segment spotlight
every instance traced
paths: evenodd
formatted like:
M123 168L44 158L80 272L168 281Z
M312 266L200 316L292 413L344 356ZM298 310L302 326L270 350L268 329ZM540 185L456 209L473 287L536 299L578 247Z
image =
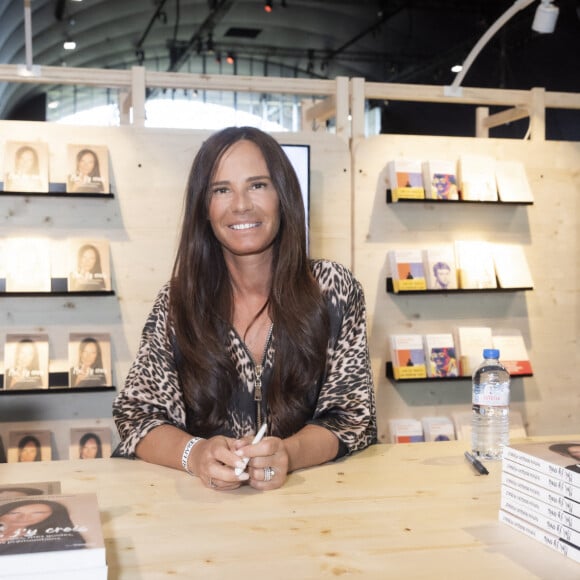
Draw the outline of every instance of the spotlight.
M73 40L69 38L63 44L63 46L64 50L71 51L76 49L76 42Z
M541 0L541 4L537 7L532 25L532 29L537 32L542 33L550 34L554 32L559 12L559 8L552 4L551 0Z
M264 9L267 13L271 13L273 11L273 7L272 0L266 0L264 7Z

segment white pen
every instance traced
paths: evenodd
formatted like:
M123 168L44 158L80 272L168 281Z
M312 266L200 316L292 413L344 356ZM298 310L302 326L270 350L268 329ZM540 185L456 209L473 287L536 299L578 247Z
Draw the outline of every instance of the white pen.
M252 441L252 445L259 443L265 435L267 427L267 423L263 423ZM236 476L240 476L245 470L247 466L249 461L249 457L244 457L242 460L244 466L235 468L235 472Z

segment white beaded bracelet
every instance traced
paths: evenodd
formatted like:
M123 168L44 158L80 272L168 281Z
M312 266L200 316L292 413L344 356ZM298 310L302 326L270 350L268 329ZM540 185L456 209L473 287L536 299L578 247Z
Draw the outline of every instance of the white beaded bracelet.
M188 465L188 461L190 453L192 449L202 438L198 437L192 437L187 443L185 447L183 452L181 461L183 469L190 475L194 475L189 469Z

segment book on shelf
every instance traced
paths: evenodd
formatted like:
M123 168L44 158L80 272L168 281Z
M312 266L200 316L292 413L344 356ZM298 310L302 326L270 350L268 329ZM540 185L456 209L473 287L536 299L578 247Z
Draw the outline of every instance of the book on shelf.
M492 331L492 346L500 351L500 362L504 365L510 376L527 375L533 373L532 367L522 333L517 329L499 329L494 328Z
M38 482L34 482L27 482L5 483L0 484L0 500L5 500L23 498L31 496L61 494L61 483L58 481L44 481Z
M110 253L108 239L69 239L69 246L68 291L111 291Z
M12 524L7 518L3 519L2 533L5 539L0 545L0 577L18 578L22 575L41 579L62 572L72 577L71 572L76 571L78 579L90 577L106 579L107 571L105 548L97 499L95 493L83 493L79 494L60 494L37 496L32 498L0 501L0 520L5 514L18 513L18 520ZM95 575L99 570L101 575Z
M13 334L6 334L6 341L4 351L4 390L13 390L44 389L49 387L48 381L49 375L49 352L48 335L41 333L25 333Z
M46 239L22 237L4 239L4 254L5 288L6 292L51 292L51 272L50 249Z
M392 201L395 202L401 199L425 199L425 191L422 174L422 164L421 160L401 157L392 160L387 163L387 177Z
M408 443L423 442L424 438L422 425L419 420L408 418L389 419L389 425L390 439L391 443Z
M8 449L7 459L8 463L18 463L48 461L52 460L51 432L48 430L38 430L31 429L27 430L18 430L10 431L8 437L9 448Z
M455 343L460 362L459 366L461 376L471 376L475 370L483 360L483 350L488 349L493 347L491 327L455 326L453 332Z
M427 289L422 250L413 248L405 249L393 249L388 251L387 256L389 269L393 282L393 288L396 293L400 291L419 291Z
M71 388L92 387L112 385L111 370L111 349L109 333L70 333L68 345L69 367L69 384Z
M496 181L495 164L495 160L492 156L480 154L461 154L458 160L458 179L461 199L468 201L497 201L498 197Z
M529 183L523 162L516 160L496 160L496 164L495 168L496 174L496 182L499 199L503 202L510 203L532 203L534 200L533 193Z
M497 279L501 288L533 288L534 284L533 280L524 249L521 245L495 243L491 245L494 265Z
M567 557L577 562L580 562L580 549L577 545L572 544L552 533L546 531L500 508L499 513L499 521L537 541L542 544L555 550Z
M14 141L6 141L4 155L4 191L9 192L40 193L48 193L49 186L48 153L48 144L37 141L32 142Z
M475 240L457 240L455 243L455 250L459 287L462 289L490 289L497 288L497 283L494 260L491 243L485 241Z
M449 290L458 288L458 282L455 252L453 244L443 244L432 246L423 250L423 258L428 290Z
M556 509L580 518L580 502L567 497L557 492L517 476L503 469L502 468L501 477L502 487L510 488L534 500L542 502L551 506Z
M107 194L110 192L109 183L109 171L108 148L103 145L87 145L67 144L67 151L68 171L66 189L66 193L82 193Z
M448 417L438 416L431 416L421 418L421 422L425 441L442 441L455 440L455 431L453 423Z
M455 377L459 376L459 368L453 335L450 333L442 333L438 334L428 334L424 335L424 341L425 355L427 366L427 376L433 378L438 378Z
M457 172L456 161L440 159L433 159L422 162L423 181L426 199L447 200L458 200L459 196L457 184Z
M396 334L390 336L390 350L393 372L395 380L404 379L421 379L427 377L425 354L423 344L423 337L419 334Z
M111 456L111 431L109 427L104 427L88 426L86 427L79 427L71 428L70 433L69 459L98 459Z

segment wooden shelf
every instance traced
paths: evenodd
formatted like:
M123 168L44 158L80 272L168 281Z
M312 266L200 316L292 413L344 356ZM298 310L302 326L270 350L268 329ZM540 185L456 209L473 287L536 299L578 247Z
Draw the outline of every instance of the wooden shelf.
M467 381L471 382L472 378L471 376L464 376L452 377L438 378L430 377L418 379L415 378L411 379L395 379L391 361L386 361L386 377L391 380L398 383L403 383L426 382L432 383L452 381ZM533 373L528 373L526 374L510 375L510 379L530 377L533 377Z
M400 199L397 201L392 201L392 197L391 190L387 188L386 193L386 204L410 203L415 204L419 203L436 204L445 206L452 205L470 204L489 205L517 206L528 205L533 205L533 202L514 202L492 201L462 200L463 199L455 200L442 200L425 198L419 199Z
M68 291L67 288L68 283L67 278L51 278L51 290L47 292L39 291L18 291L8 292L7 293L5 279L0 277L0 297L34 297L77 296L108 296L115 295L115 290Z
M68 387L69 376L69 372L53 372L49 374L49 388L23 389L7 390L0 387L0 395L13 395L29 394L40 395L45 394L93 392L109 391L113 391L117 388L111 385L88 387ZM0 373L0 386L4 384L4 375Z
M402 290L398 292L394 291L393 281L391 277L386 277L386 292L398 295L414 295L437 294L443 295L448 294L488 293L503 293L529 291L533 291L533 287L505 288L497 287L499 288L468 289L431 290Z
M56 197L60 198L64 197L77 198L100 198L109 199L114 198L114 193L70 193L66 192L66 183L51 183L49 186L49 190L45 192L30 192L8 191L0 190L0 197L5 196L30 197L40 197L51 198Z

